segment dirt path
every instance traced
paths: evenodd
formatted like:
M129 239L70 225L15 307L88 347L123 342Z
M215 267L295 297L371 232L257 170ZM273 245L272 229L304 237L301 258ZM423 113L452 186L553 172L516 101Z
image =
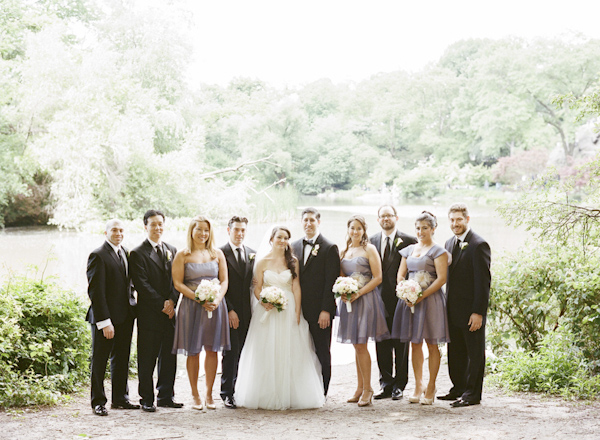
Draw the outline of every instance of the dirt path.
M528 394L508 396L496 390L486 388L482 405L465 408L451 409L447 402L437 401L430 407L407 403L407 399L376 401L372 407L362 408L345 402L354 389L355 370L353 365L334 366L330 395L325 406L317 410L271 412L262 410L226 409L219 403L217 411L192 411L187 377L178 377L176 386L177 399L187 405L181 410L159 408L153 415L139 411L111 410L108 418L93 415L89 406L87 393L74 397L70 403L50 409L9 411L0 413L0 439L126 439L139 440L162 439L274 439L282 440L301 439L486 439L600 439L600 403L587 404L570 403L557 399ZM439 389L445 391L450 387L446 368L443 364L438 382ZM136 399L137 382L131 381L132 400ZM406 394L412 393L412 378ZM373 364L373 377L377 366Z

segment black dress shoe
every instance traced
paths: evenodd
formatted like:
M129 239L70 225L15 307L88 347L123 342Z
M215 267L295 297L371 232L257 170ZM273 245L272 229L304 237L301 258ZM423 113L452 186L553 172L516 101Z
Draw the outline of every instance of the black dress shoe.
M234 399L233 396L226 396L223 401L224 401L224 406L231 409L236 409L237 407Z
M100 416L107 416L108 414L108 412L105 406L103 405L96 405L93 410L94 414Z
M155 412L156 410L156 406L152 404L153 405L150 405L142 404L141 407L142 410L146 412Z
M460 399L450 404L450 406L455 408L459 407L463 407L477 405L481 402L471 402Z
M111 408L114 409L139 409L141 405L135 404L133 404L129 401L125 401L123 402L111 403Z
M402 399L403 395L403 391L400 389L399 388L395 388L392 392L392 400L398 400Z
M157 406L160 407L179 408L181 408L185 405L182 403L177 403L172 400L167 400L165 401L161 401L157 403Z
M437 399L440 400L444 400L448 401L453 400L459 400L461 396L462 395L460 395L453 393L448 393L447 395L441 396L437 396Z
M379 400L389 398L393 397L392 396L392 391L388 389L383 389L380 393L372 397L376 400Z

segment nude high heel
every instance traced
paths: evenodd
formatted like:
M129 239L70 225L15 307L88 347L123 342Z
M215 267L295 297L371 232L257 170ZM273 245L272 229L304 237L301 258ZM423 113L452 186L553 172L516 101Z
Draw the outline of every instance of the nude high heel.
M408 398L409 403L419 403L422 395L425 393L425 389L422 385L423 391L417 395L414 395L414 394Z
M192 404L192 409L200 411L203 410L203 406L202 402L199 397L200 396L193 396L194 404L193 406Z
M424 392L420 399L420 404L423 405L432 405L435 399L435 395L437 390L435 387L434 390L433 397L431 398L426 398Z
M374 393L373 390L363 390L363 392L359 401L358 402L358 406L361 407L365 407L371 405L372 405L372 398ZM368 399L365 400L363 397L364 396L366 397L368 394Z
M359 400L362 394L363 390L361 389L359 390L357 390L353 396L349 399L348 398L347 403L355 403L359 402Z

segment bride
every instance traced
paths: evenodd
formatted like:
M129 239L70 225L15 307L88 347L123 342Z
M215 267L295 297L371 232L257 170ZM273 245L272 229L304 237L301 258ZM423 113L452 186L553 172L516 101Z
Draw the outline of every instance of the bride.
M287 307L279 312L270 304L259 302L255 304L245 344L240 357L235 393L235 400L238 406L255 409L259 408L274 410L316 408L321 407L325 401L320 364L315 354L314 345L309 333L308 324L301 314L301 294L298 276L299 268L298 260L292 254L289 242L291 235L287 228L276 225L271 234L270 241L272 249L263 259L257 262L255 270L256 283L254 293L258 300L263 287L276 286L285 293L287 300Z

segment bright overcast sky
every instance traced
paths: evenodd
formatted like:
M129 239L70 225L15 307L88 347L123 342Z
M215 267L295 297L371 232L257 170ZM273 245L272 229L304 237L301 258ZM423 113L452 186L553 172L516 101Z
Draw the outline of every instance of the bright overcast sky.
M225 85L234 77L258 78L274 86L301 85L322 78L330 78L335 82L360 81L380 72L399 70L418 71L428 63L436 61L450 44L462 39L487 37L495 39L510 35L528 37L555 36L570 32L580 32L591 37L600 38L600 0L505 0L501 1L469 0L426 1L376 0L365 1L351 0L187 0L194 14L195 58L190 74L196 81Z

